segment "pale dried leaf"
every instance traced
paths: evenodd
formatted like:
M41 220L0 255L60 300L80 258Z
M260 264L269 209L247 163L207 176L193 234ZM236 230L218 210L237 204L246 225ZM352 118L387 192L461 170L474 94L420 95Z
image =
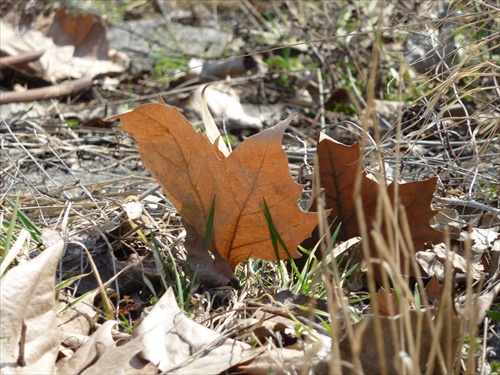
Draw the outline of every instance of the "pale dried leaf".
M76 298L70 295L59 296L59 305L58 309L59 311L57 318L58 326L62 331L69 332L76 334L88 335L92 326L95 317L98 313L97 309L93 307L93 300L95 296L95 293L90 293L86 298L71 306L71 304L75 302Z
M58 353L61 336L61 331L57 328L56 317L55 284L55 271L64 247L64 242L60 241L44 251L37 257L23 265L13 268L0 279L0 342L0 361L3 365L2 373L49 374L53 372ZM25 324L24 367L18 364L23 326Z
M440 210L435 217L431 219L431 225L436 229L440 231L444 231L446 230L454 232L452 233L457 233L463 228L467 226L467 222L460 218L458 211L454 209L444 208L440 208Z
M124 71L124 67L112 61L108 55L108 43L106 39L106 31L105 22L100 16L88 14L81 14L77 15L71 14L62 9L51 19L47 18L46 22L50 22L51 26L46 35L42 32L34 28L26 30L21 36L16 28L4 22L0 22L0 43L5 50L12 55L17 55L19 50L19 39L23 38L22 51L47 50L36 63L47 79L55 81L70 78L81 78L85 75L92 76L109 73L120 73Z
M422 268L425 276L432 277L436 276L439 280L443 280L444 276L444 265L437 258L436 254L430 251L420 251L422 252L417 252L415 256L417 261Z
M477 280L481 279L482 275L483 267L480 262L474 262L472 258L470 261L468 261L460 255L452 251L447 251L445 244L439 244L434 246L432 250L443 264L446 264L446 260L448 260L452 266L454 268L460 272L464 273L471 272L474 279Z
M107 321L76 351L72 357L62 363L60 361L58 364L57 374L73 374L80 373L100 358L105 350L115 347L115 340L113 339L111 331L118 322L112 321Z
M144 348L140 355L144 359L156 364L162 372L180 374L218 374L239 363L247 361L256 356L260 352L252 350L249 345L224 337L213 331L192 321L178 308L173 291L169 289L156 305L147 317L133 333L134 340L142 340Z
M125 345L107 347L104 351L98 358L97 362L93 364L80 373L83 374L94 374L98 375L103 374L158 374L158 366L136 355L144 348L145 344L140 338L128 341ZM96 341L96 348L98 348L101 343Z
M472 248L475 251L481 253L486 249L490 249L496 239L500 236L498 228L472 228L471 233L471 237L474 241Z
M322 360L328 357L331 352L331 337L319 333L313 330L310 337L306 332L303 338L308 337L303 341L300 340L292 346L288 347L277 347L271 344L266 345L264 352L251 361L237 367L237 371L247 374L304 374L311 373L311 370ZM319 374L325 372L312 372Z

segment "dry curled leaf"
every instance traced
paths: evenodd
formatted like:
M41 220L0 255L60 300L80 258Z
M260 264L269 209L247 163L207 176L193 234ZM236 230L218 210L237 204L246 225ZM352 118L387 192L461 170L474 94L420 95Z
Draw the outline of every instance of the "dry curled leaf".
M159 183L184 220L204 239L212 205L215 200L214 222L209 249L228 261L232 270L240 262L250 257L271 260L276 259L268 223L264 214L264 207L267 203L273 224L291 256L298 257L297 245L306 238L317 224L317 214L301 211L297 202L303 187L294 181L289 172L287 157L282 148L282 137L292 117L245 140L227 157L201 133L197 131L176 109L162 103L143 105L131 112L119 116L123 124L122 129L130 133L137 140L143 163ZM288 257L287 252L279 246L279 256L282 260Z

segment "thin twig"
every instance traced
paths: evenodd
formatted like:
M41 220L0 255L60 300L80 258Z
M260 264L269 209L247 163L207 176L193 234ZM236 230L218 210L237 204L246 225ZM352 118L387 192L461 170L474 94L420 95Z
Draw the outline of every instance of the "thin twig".
M456 199L450 198L438 197L434 197L434 200L440 203L447 204L455 205L465 207L471 207L489 212L494 213L492 214L500 216L500 209L497 209L478 202L474 200L470 200L464 201Z

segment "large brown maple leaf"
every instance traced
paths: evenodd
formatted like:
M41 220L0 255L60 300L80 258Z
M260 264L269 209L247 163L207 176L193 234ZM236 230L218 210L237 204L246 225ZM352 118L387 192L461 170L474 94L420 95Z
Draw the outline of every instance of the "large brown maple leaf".
M215 204L213 227L210 239L210 249L216 270L203 271L204 264L198 264L202 278L209 279L218 272L228 272L222 261L227 260L232 271L242 261L250 257L271 260L276 259L268 221L265 216L264 201L267 205L273 225L292 257L298 257L297 245L311 234L318 221L317 214L303 211L299 208L297 201L303 187L295 182L289 172L288 159L282 148L282 137L292 117L245 140L228 157L219 148L216 137L210 136L211 141L203 134L195 129L178 110L161 103L143 105L131 112L120 115L123 130L127 131L137 140L140 154L144 165L161 186L186 223L188 257L190 252L198 254L191 258L191 262L208 262L205 249L200 250L207 231L211 206ZM284 259L288 258L287 252L279 246L279 258Z
M374 229L378 206L380 187L377 182L369 178L359 164L362 163L359 143L348 146L334 140L321 133L317 150L321 186L324 190L325 198L325 209L331 209L328 219L330 223L334 221L341 224L338 240L346 240L361 235L358 213L355 203L355 183L357 175L361 170L361 187L360 192L367 231ZM411 232L411 241L415 252L423 250L425 243L430 242L435 244L443 241L443 233L435 230L429 224L430 219L438 213L430 208L437 179L436 177L425 180L401 184L394 180L387 188L387 194L394 206L394 192L397 184L398 190L398 204L404 207ZM387 243L391 243L389 238L394 232L389 231L387 224L383 221L380 229ZM371 236L368 239L372 256L377 257L376 248Z

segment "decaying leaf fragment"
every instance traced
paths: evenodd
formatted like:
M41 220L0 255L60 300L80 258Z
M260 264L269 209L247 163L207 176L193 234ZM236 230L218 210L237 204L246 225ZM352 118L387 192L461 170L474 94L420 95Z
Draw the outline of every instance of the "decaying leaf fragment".
M325 209L331 209L328 219L330 223L334 221L342 223L338 237L339 240L345 240L362 235L359 226L354 194L356 176L361 170L361 196L366 226L369 233L374 227L377 214L380 187L377 182L367 177L366 173L359 166L361 160L359 143L349 146L345 145L330 138L321 133L317 150L319 165L321 186L325 193ZM411 232L411 241L415 252L424 249L425 242L439 243L443 241L443 234L433 229L429 224L430 219L438 213L430 208L431 202L435 188L437 177L431 179L402 184L395 181L387 187L387 193L394 205L394 191L397 184L398 191L398 204L404 207ZM384 221L380 229L385 238L386 243L390 243L390 237L395 238ZM375 246L371 236L368 240L373 254L375 254Z
M122 129L130 133L137 141L143 163L159 183L184 220L200 237L205 238L211 205L215 201L213 228L209 249L228 261L233 271L238 263L250 257L271 260L276 259L271 239L269 225L264 214L264 201L267 205L274 225L292 257L298 257L297 245L308 236L317 224L317 213L306 213L296 204L303 187L294 181L289 172L287 156L282 149L282 137L292 117L247 139L227 157L201 133L195 130L179 111L163 103L142 105L133 111L119 116L122 122ZM287 253L280 246L279 255L281 259L287 259Z
M132 335L122 334L118 337L112 331L117 321L107 321L82 344L70 358L64 361L59 361L57 374L113 374L117 373L130 374L157 374L158 372L176 374L218 374L242 362L249 361L261 352L253 349L249 345L225 337L191 320L178 308L173 289L168 289L141 324L133 331Z

